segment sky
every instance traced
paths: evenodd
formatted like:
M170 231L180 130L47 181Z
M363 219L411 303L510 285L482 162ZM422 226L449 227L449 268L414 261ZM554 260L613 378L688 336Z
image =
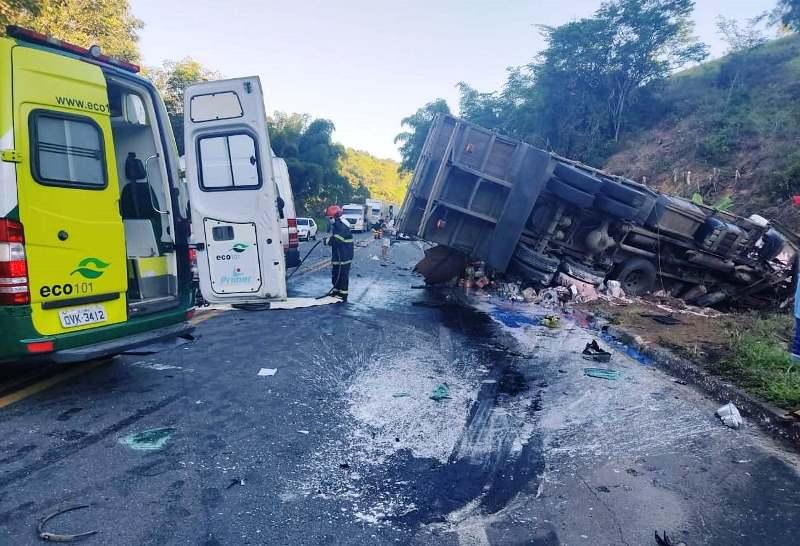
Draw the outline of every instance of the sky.
M259 75L264 88L267 111L301 112L332 120L336 127L335 139L346 146L364 150L380 157L399 159L394 137L401 129L400 120L431 100L443 96L455 113L459 99L455 85L462 80L482 91L496 90L505 82L506 67L526 64L545 46L536 25L556 26L577 18L589 16L601 5L601 0L348 0L234 0L227 2L204 0L131 0L132 11L146 24L139 37L145 66L155 66L167 59L191 57L228 77ZM718 14L742 20L774 7L777 0L696 0L696 35L711 47L712 57L721 55L726 49L715 28Z

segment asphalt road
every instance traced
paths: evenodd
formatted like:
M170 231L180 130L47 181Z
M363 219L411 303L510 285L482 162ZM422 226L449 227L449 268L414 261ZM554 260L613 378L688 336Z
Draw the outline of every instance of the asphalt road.
M616 382L586 377L580 351L593 334L580 326L582 317L564 317L560 328L551 330L539 325L543 310L477 296L467 306L461 293L410 288L422 282L409 271L422 253L419 243L401 242L392 246L392 263L381 263L377 241L356 249L349 304L288 311L232 311L201 315L196 341L153 354L120 356L0 410L0 544L36 544L36 522L58 509L84 504L90 507L53 518L47 528L60 533L98 530L85 544L146 545L185 544L399 544L654 545L654 529L665 530L688 545L789 545L800 537L798 458L762 435L752 423L737 431L724 427L713 415L717 405L616 347L609 366L623 374ZM329 270L323 267L326 249L321 248L292 280L293 294L319 296L329 290ZM432 401L431 392L445 384L449 399ZM154 441L151 450L133 449L141 439ZM277 370L274 375L258 375L262 368ZM129 436L156 429L148 438Z

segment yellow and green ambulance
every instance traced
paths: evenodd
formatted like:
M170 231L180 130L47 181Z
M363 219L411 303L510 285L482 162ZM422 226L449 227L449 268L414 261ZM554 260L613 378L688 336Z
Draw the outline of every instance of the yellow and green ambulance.
M0 40L0 362L35 359L69 363L116 354L132 347L188 333L193 306L192 259L196 257L204 299L218 303L243 303L286 298L285 273L261 87L257 77L205 83L186 91L186 178L179 171L179 158L163 101L151 83L137 74L139 67L106 57L95 47L86 49L18 27L8 27L8 37Z

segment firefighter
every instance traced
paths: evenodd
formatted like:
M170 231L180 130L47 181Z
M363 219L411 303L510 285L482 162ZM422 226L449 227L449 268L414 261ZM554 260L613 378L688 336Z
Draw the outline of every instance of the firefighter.
M326 210L326 215L331 223L331 236L324 239L324 243L331 246L332 252L332 281L333 287L330 294L340 298L346 302L348 298L349 279L350 269L354 253L353 237L350 229L342 219L342 209L337 205L331 205Z

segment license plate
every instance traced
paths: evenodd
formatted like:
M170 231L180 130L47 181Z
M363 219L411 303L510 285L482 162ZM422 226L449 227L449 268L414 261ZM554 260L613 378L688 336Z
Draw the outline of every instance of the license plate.
M101 305L96 306L89 306L60 311L59 315L61 323L64 328L69 328L81 326L89 324L105 322L107 317L104 307Z

